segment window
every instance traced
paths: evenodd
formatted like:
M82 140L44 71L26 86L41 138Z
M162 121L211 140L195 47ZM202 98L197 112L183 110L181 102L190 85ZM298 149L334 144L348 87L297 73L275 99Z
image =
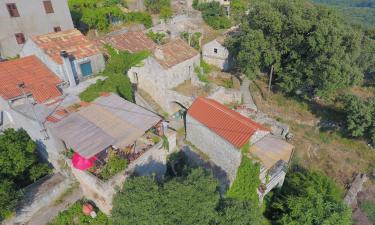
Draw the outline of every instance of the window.
M52 4L53 3L49 0L45 1L43 1L43 3L45 10L47 14L52 13L54 13L53 7Z
M91 62L88 62L80 64L80 68L81 70L82 76L88 76L93 74L91 64Z
M15 3L8 3L10 4L6 4L8 11L11 17L18 17L20 16L17 8Z
M218 49L216 48L214 48L214 53L217 54L218 53Z
M17 43L20 44L24 44L25 42L25 38L23 33L16 33L15 35Z
M54 28L54 32L60 32L61 31L61 27L59 26L55 27Z

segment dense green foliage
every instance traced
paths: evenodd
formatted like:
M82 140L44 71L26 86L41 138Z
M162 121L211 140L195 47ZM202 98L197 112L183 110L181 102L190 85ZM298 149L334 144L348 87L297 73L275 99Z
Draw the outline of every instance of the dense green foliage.
M359 24L370 27L375 27L375 1L371 0L312 0L313 3L323 4L335 7L339 11L344 15L348 22Z
M41 163L36 151L36 144L24 130L6 129L3 134L0 134L0 221L5 217L11 213L21 195L20 189L21 189L37 180L39 178L49 173L50 170L47 164Z
M300 93L306 96L315 96L328 97L338 89L344 88L361 83L365 69L361 63L361 51L370 46L361 45L364 36L362 31L356 30L345 23L333 10L323 7L318 7L301 0L267 0L265 1L254 1L247 17L240 26L240 32L228 39L226 44L234 57L237 69L253 78L260 71L270 71L273 66L275 81L281 90L288 93Z
M81 24L85 24L88 28L93 29L97 29L101 31L108 31L110 25L119 21L130 22L136 22L144 24L146 27L150 27L152 23L150 15L146 13L134 12L129 13L125 13L117 6L120 4L124 5L124 1L114 0L69 0L69 7L72 15L73 21L76 27L81 27Z
M148 12L153 13L158 13L162 14L160 15L162 19L167 19L171 17L173 12L172 12L170 0L145 0L145 6Z
M242 155L242 160L237 172L236 178L231 187L228 191L226 195L227 197L244 201L251 201L255 202L259 201L257 190L260 185L259 175L260 173L260 165L251 161L246 155Z
M374 144L375 141L375 99L372 98L368 99L362 99L359 97L352 95L347 95L341 99L343 103L346 120L347 130L352 137L365 137L371 139Z
M215 29L226 29L230 27L231 27L231 21L226 15L226 13L224 7L219 4L221 3L214 1L206 3L199 3L199 0L194 0L193 3L193 7L198 10L202 12L202 16L204 21L210 26Z
M366 213L366 214L372 223L375 224L375 202L367 201L363 202L360 205L361 210Z
M80 200L72 205L70 208L64 211L59 213L57 217L51 222L47 225L102 225L108 225L112 224L108 217L100 211L96 210L97 214L97 218L92 218L89 216L84 215L82 211L82 206L85 202L84 200Z
M157 225L172 225L176 224L185 225L195 224L206 225L225 225L229 224L240 225L260 225L264 220L257 203L226 199L221 199L218 190L218 182L207 172L200 168L192 169L184 164L186 161L185 157L180 154L174 154L169 161L168 166L168 171L164 180L160 182L156 181L153 177L134 177L128 180L125 184L122 191L117 194L114 198L114 206L112 212L113 223L117 225L135 224L140 225L146 225L150 224ZM171 170L171 164L173 164L175 169Z
M148 32L147 35L150 39L152 39L155 43L160 44L164 44L165 42L166 34L161 32L153 32L152 30Z
M281 190L276 191L269 201L266 215L276 224L281 224L285 225L294 224L315 225L319 225L323 224L328 225L351 225L351 210L343 203L342 196L342 192L332 180L323 174L318 172L312 172L299 168L294 168L294 171L291 171L287 174L285 182Z
M106 181L113 177L115 175L122 171L124 171L127 167L128 163L127 159L122 158L116 155L116 154L113 154L109 155L108 161L103 167L101 170L100 174L100 178Z
M130 81L126 74L128 70L132 67L138 65L141 61L149 56L149 52L142 52L131 54L127 52L117 51L107 45L108 54L109 52L110 57L105 69L102 74L103 76L108 77L104 80L99 80L94 84L90 85L86 90L79 95L80 99L89 103L99 97L102 92L111 92L116 93L125 99L129 101L134 101L132 86Z
M212 71L212 67L202 59L201 58L200 65L201 66L195 66L194 71L197 75L199 80L202 82L207 83L209 82L208 77L209 73Z
M187 42L192 47L196 49L196 50L200 50L201 46L200 45L200 40L202 36L202 33L198 32L193 33L185 32L185 31L180 33L180 38L181 38Z

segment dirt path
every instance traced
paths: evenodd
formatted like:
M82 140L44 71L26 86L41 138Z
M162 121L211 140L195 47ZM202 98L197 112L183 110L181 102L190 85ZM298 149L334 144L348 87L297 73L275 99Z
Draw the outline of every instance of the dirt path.
M257 111L257 107L254 102L250 92L250 82L248 78L244 78L244 79L241 85L240 90L242 94L243 98L243 105L247 107L247 108L254 109L252 110Z

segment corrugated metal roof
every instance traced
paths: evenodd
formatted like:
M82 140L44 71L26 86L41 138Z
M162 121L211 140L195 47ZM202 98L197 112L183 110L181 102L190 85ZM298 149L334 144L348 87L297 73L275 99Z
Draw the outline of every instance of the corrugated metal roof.
M277 161L282 160L287 163L288 163L292 154L294 146L281 139L271 135L268 135L263 138L251 146L249 152L251 154L253 154L259 158L267 169L270 169Z
M252 136L256 131L261 130L268 131L268 129L246 117L245 117L214 100L201 97L199 97L191 106L188 111L188 114L194 118L214 132L231 143L238 148L240 148L247 143Z
M84 157L89 158L97 154L112 145L119 147L124 147L132 143L162 119L153 113L137 105L127 101L114 94L109 95L100 97L90 104L82 107L77 111L64 118L59 122L49 124L54 134L65 142L70 147Z

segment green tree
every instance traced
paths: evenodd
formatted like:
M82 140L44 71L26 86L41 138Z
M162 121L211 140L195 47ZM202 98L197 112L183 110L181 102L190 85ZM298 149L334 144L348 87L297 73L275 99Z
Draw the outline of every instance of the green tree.
M253 1L248 15L240 26L240 30L227 40L227 46L234 57L237 69L253 77L254 72L261 71L270 72L272 68L276 76L274 80L280 89L287 93L301 92L304 96L319 96L327 98L338 89L361 83L363 77L362 68L357 62L361 51L361 41L363 33L355 30L343 21L333 9L313 5L303 0L266 0L264 1Z
M219 212L218 224L223 225L231 224L232 225L261 225L265 224L264 218L257 202L247 201L238 201L231 199L222 200L222 202L218 210Z
M294 171L288 173L282 189L276 192L269 203L266 213L267 216L277 224L293 224L318 225L322 224L331 225L347 225L351 224L351 210L343 203L342 196L342 192L332 180L320 172L312 172L299 168L295 168Z
M28 135L25 130L6 129L3 134L0 134L0 220L11 214L15 207L17 202L21 196L21 192L20 189L30 184L39 178L49 173L50 171L49 167L45 164L40 162L36 150L36 144Z
M219 4L221 3L215 1L206 3L197 3L200 1L195 1L193 7L194 7L199 10L202 11L202 17L205 22L210 26L215 29L226 29L230 27L231 27L231 21L227 16L224 7Z

